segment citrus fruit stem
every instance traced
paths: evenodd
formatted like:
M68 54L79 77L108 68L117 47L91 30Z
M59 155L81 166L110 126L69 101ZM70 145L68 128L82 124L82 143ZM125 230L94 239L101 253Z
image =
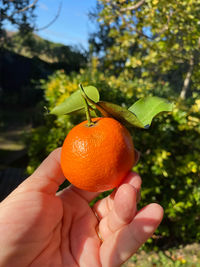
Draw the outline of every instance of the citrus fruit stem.
M94 125L94 124L91 119L91 116L88 102L87 101L86 95L84 90L81 84L78 86L80 86L81 94L83 98L85 108L86 118L88 122L88 126L90 127L90 126Z
M96 103L86 95L83 88L81 84L78 86L80 86L82 95L87 102L88 105L88 102L92 104L91 105L92 105L96 107L96 109L103 115L101 116L107 117L111 117L109 113L105 110L102 108L100 104ZM92 108L91 106L88 108L92 109Z

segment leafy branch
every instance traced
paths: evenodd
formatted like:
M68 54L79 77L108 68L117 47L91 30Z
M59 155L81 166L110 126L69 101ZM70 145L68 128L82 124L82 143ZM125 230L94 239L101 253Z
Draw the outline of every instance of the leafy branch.
M90 86L84 87L81 86L81 90L78 90L75 92L62 103L51 110L50 114L60 115L64 115L69 114L73 112L81 110L85 108L87 116L88 123L91 124L91 120L90 116L88 117L90 107L94 107L99 110L102 115L108 117L112 117L128 127L136 127L146 129L150 127L152 121L155 116L162 112L168 112L172 111L173 104L169 102L165 99L157 97L148 97L140 99L134 103L127 109L116 104L99 100L100 98L98 90L94 86Z
M15 14L18 14L24 12L29 9L34 7L38 1L39 0L34 0L33 3L19 10L13 12L11 16Z
M147 0L140 0L139 2L132 6L129 6L125 8L121 8L120 11L123 12L132 11L137 9L141 7L146 1Z

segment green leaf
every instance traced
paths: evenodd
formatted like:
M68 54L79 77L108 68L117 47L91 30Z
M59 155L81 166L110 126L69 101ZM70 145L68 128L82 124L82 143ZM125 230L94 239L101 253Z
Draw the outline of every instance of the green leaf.
M52 114L59 115L69 114L82 109L84 108L84 103L83 98L79 89L72 94L63 102L59 105L52 109L50 113ZM93 86L88 86L83 88L86 94L92 101L96 103L98 102L100 97L97 88Z
M127 109L118 105L109 102L101 101L96 104L96 108L105 116L107 116L112 117L129 127L135 126L136 127L143 128L143 126L139 119L130 111Z
M128 110L134 113L141 122L144 128L148 128L151 124L152 121L155 116L162 112L168 112L172 111L173 105L173 104L169 102L165 99L157 97L147 97L142 99L141 99L134 103Z

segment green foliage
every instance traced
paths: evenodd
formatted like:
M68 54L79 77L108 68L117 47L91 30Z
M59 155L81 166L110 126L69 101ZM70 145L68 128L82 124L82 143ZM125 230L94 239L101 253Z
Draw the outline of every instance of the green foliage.
M200 112L197 113L193 110L200 104L198 99L193 106L186 106L177 105L171 116L166 116L157 118L148 132L140 133L135 131L134 139L137 147L141 152L141 159L136 169L141 175L143 179L142 204L147 204L148 202L155 201L159 203L164 207L165 213L164 221L160 228L160 230L163 236L170 236L172 241L177 242L181 241L190 242L194 240L199 240L199 233L200 227L197 222L200 214L199 189L199 175L200 171L199 167L200 161L199 157L200 145L199 132L200 134Z
M91 35L90 42L91 51L101 59L100 64L101 69L105 72L116 75L122 75L132 80L136 77L141 78L148 78L159 81L163 80L169 82L172 89L184 99L190 90L195 91L199 90L200 79L199 70L200 63L199 42L199 33L200 29L199 20L200 5L194 0L173 1L161 0L143 1L121 0L98 0L96 12L90 14L97 23L97 31ZM134 7L141 2L142 3L139 8Z
M157 234L163 238L159 238L161 243L168 239L175 243L181 241L188 242L196 240L200 242L200 226L198 222L200 211L200 188L199 184L200 174L200 159L199 155L200 149L200 98L195 96L184 103L182 102L176 102L172 114L166 114L156 117L149 130L134 129L133 136L135 146L141 153L140 161L134 170L141 174L143 181L141 206L153 201L161 204L165 211L165 216ZM67 76L63 71L57 71L46 81L42 80L42 87L44 91L48 110L50 110L63 101L67 97L77 90L80 83L84 86L91 84L100 89L101 100L112 102L128 108L136 99L159 92L161 85L151 85L147 91L146 86L146 81L132 81L113 76L108 77L95 69L95 61L92 61L92 67L85 70L81 70L79 74L73 73ZM45 117L46 123L41 127L34 130L29 140L29 155L31 160L28 169L31 173L47 154L55 148L62 145L62 143L69 130L76 124L85 119L84 113L80 111L77 115L63 116L57 117L53 115L49 115ZM165 84L163 84L165 94L170 94L169 100L177 99L171 93L171 89Z

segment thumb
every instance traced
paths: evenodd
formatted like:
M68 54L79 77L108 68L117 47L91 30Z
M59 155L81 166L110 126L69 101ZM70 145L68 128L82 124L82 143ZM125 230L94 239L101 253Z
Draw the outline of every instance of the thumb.
M60 164L60 162L61 148L57 148L52 152L50 154L41 164L30 177L29 177L15 190L18 192L38 191L50 194L55 194L57 191L59 187L65 180Z

